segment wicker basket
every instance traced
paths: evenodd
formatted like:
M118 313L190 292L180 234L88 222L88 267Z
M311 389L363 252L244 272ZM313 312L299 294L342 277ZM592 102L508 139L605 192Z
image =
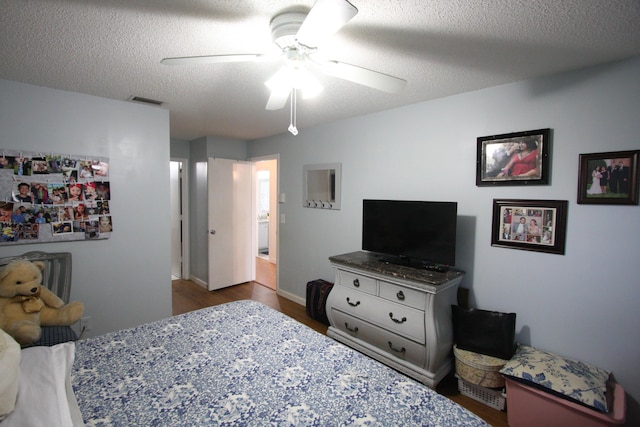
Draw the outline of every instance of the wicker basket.
M506 395L504 394L503 389L492 389L472 384L468 382L456 375L458 382L458 387L461 394L495 409L501 411L505 410Z
M455 369L458 376L471 384L478 385L483 387L496 388L504 387L505 383L504 378L499 372L508 361L497 358L465 350L458 349L455 345L453 349L455 360Z

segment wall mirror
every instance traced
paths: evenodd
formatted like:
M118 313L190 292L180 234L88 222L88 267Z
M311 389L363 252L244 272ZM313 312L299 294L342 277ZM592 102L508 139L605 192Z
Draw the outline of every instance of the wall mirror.
M315 164L303 166L303 177L304 181L303 186L303 206L308 208L331 209L340 209L341 189L341 163L330 163L328 164Z

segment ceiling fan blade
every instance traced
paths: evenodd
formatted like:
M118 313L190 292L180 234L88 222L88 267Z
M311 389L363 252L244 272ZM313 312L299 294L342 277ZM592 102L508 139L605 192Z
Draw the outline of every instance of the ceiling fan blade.
M298 31L296 37L299 43L308 47L317 47L319 43L334 34L339 30L358 13L358 9L346 0L318 0L314 5L308 14Z
M289 97L291 93L291 88L286 88L282 87L272 91L268 101L265 108L267 110L275 110L282 109L286 104Z
M187 65L206 64L217 63L240 62L259 62L277 59L279 55L275 56L271 55L257 54L231 54L227 55L215 55L201 56L179 57L165 58L161 60L161 63L165 65Z
M401 93L408 82L403 79L379 72L349 64L333 60L329 60L320 63L322 70L325 74L343 79L372 88L394 94Z

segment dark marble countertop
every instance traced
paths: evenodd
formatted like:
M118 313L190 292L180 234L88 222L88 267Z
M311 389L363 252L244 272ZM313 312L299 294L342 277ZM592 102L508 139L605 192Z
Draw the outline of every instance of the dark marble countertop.
M454 279L464 275L463 271L451 268L444 272L434 271L423 268L419 268L395 264L384 261L382 255L363 251L353 252L329 257L329 260L333 263L356 268L384 275L389 275L397 278L435 285L447 283Z

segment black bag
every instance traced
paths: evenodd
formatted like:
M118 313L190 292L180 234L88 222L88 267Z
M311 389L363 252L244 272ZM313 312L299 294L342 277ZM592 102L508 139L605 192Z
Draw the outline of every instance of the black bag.
M306 312L308 316L323 323L323 324L330 325L329 321L326 314L326 300L334 284L321 279L317 279L307 283L306 294Z
M515 337L516 313L505 313L469 308L463 308L452 304L452 313L454 332L454 341L457 348L499 358L505 360L510 360L516 350Z

